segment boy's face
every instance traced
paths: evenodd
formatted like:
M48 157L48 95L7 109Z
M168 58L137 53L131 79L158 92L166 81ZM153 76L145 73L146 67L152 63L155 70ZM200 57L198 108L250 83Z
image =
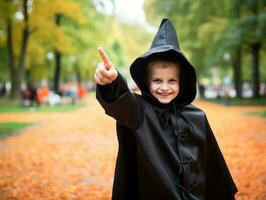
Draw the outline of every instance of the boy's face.
M167 104L169 103L178 95L179 91L179 65L176 63L161 61L155 61L148 64L148 74L149 88L150 92L159 102L163 104Z

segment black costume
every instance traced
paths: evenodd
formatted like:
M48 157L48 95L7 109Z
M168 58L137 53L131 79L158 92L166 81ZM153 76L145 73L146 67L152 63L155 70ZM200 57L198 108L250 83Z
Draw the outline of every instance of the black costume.
M149 51L148 51L133 62L130 68L131 75L143 94L141 95L130 92L120 73L117 79L110 84L102 86L97 85L96 97L108 115L112 116L117 122L117 135L119 144L119 148L116 165L112 198L114 200L232 200L237 190L211 129L205 114L203 111L191 104L195 97L196 93L196 74L194 68L180 51L177 36L174 28L168 19L164 19L161 24L158 32ZM168 104L162 104L150 94L147 82L147 74L145 69L148 62L155 58L159 58L163 60L174 60L181 65L180 86L180 91L176 98Z

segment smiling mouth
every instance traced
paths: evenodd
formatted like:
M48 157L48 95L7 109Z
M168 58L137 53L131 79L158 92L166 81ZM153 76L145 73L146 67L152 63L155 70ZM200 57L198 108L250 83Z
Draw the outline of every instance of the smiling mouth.
M159 95L165 97L171 95L173 93L156 93Z

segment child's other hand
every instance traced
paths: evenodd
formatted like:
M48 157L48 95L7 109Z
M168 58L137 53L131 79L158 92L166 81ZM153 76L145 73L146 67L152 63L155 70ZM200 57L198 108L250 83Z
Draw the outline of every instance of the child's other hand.
M100 47L99 46L98 51L102 59L103 63L100 63L97 68L95 72L95 73L94 77L97 84L102 85L110 84L111 83L117 78L118 74L118 73L114 66L110 60L106 53L102 47Z

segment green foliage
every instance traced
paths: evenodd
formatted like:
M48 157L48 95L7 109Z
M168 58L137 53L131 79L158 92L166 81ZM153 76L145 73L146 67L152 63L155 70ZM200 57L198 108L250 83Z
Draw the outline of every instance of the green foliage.
M118 68L120 67L124 67L125 65L125 59L124 61L125 57L124 52L122 44L118 41L114 41L113 46L112 44L112 49L116 57L116 61Z
M226 0L217 1L203 0L196 1L188 0L171 0L167 1L151 0L145 0L145 8L149 22L158 26L159 23L162 17L167 17L172 20L176 28L181 46L181 50L184 51L187 56L196 67L200 77L206 76L208 69L215 67L219 67L221 71L225 71L225 62L223 57L226 52L231 53L231 60L228 62L232 62L235 56L236 48L243 44L244 49L243 56L243 72L244 76L251 75L251 67L250 58L248 63L246 58L250 54L249 45L253 43L261 43L263 51L261 54L262 58L262 63L265 63L266 29L265 4L264 0L232 0L234 1ZM263 73L261 74L262 80L266 80L266 75Z
M28 7L29 11L28 15L29 19L28 23L30 34L26 53L25 74L26 81L33 80L37 82L44 80L52 81L54 74L54 58L48 58L47 53L51 54L56 49L62 52L62 81L76 80L79 79L86 81L93 79L94 71L97 65L101 61L97 51L97 47L101 46L106 49L115 65L122 71L126 71L133 60L148 49L152 39L152 35L148 34L144 27L132 24L124 24L117 21L116 17L112 15L108 15L97 10L95 4L102 4L102 1L84 0L36 0L29 3ZM8 70L6 40L7 32L6 34L7 23L10 19L12 22L13 31L14 61L16 67L21 47L22 35L22 31L25 26L25 22L21 17L21 9L22 1L10 0L12 1L0 0L0 80L9 81ZM55 25L55 15L62 15L60 26Z

